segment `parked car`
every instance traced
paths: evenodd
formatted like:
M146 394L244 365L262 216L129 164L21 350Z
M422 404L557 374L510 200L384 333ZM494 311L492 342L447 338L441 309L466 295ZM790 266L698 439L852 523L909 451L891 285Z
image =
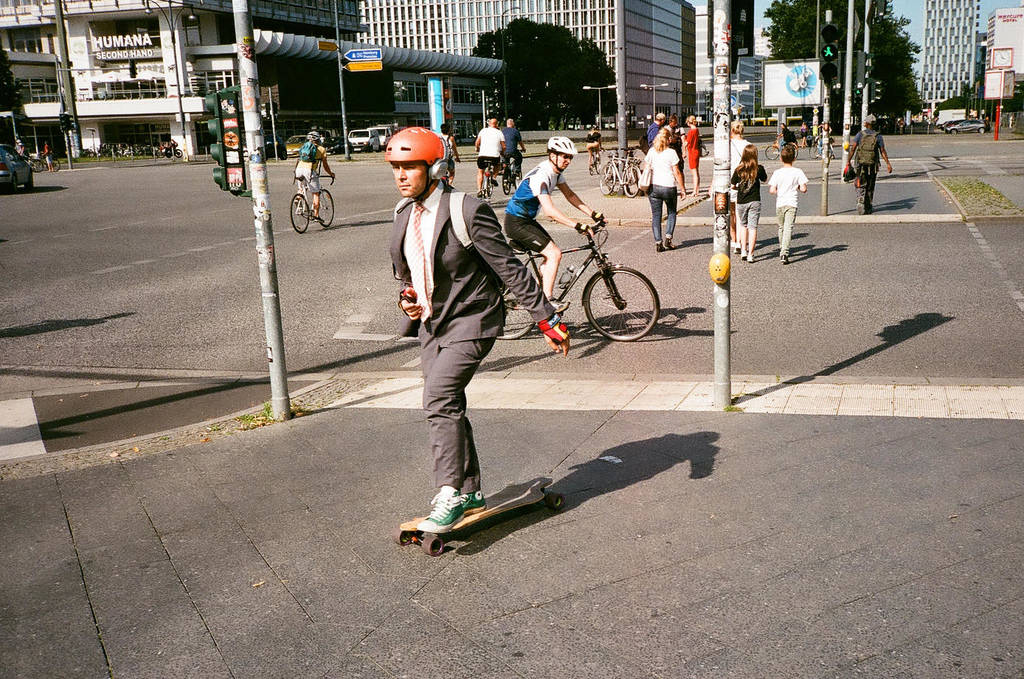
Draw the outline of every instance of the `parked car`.
M306 134L294 135L287 138L286 143L286 155L289 157L296 157L301 147L306 141Z
M377 129L361 129L349 131L348 140L349 146L352 152L361 151L380 151L383 146Z
M940 124L939 126L944 132L949 133L951 128L956 125L965 121L962 119L958 119L954 120L950 120Z
M32 168L24 158L17 154L12 146L6 145L0 145L0 187L14 191L19 184L28 191L34 188L34 177Z
M974 119L968 119L957 123L948 129L949 133L954 134L974 132L981 133L985 133L985 124L982 120Z

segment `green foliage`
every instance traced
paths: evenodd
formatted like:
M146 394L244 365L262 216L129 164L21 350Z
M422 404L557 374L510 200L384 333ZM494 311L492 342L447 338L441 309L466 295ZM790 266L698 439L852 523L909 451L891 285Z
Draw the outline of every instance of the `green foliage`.
M6 50L0 50L0 110L5 110L19 111L22 109L21 94L21 86L19 81L14 78Z
M872 112L878 115L901 115L907 110L917 113L922 106L913 69L915 57L920 51L920 46L911 40L906 30L910 20L891 14L883 17L875 17L871 24L870 51L872 55L871 76L881 83L881 98L870 106ZM815 24L816 0L774 0L765 12L765 16L771 23L767 29L773 59L802 59L815 58ZM847 1L834 0L831 4L822 6L821 24L824 24L824 10L833 10L833 22L840 30L839 47L845 52L846 35ZM862 33L855 42L859 48L862 44ZM841 118L841 107L833 106L833 111L838 111ZM859 15L863 5L854 5Z
M569 123L579 121L588 123L594 119L597 105L596 92L582 89L582 85L601 86L613 83L615 75L602 51L591 39L577 40L567 28L550 24L541 24L525 19L514 19L505 29L479 35L473 56L502 59L503 37L509 111L501 111L504 99L501 89L503 77L497 76L493 91L488 94L488 113L500 118L513 117L522 129L560 129ZM602 115L608 115L616 110L614 90L604 90L601 97Z

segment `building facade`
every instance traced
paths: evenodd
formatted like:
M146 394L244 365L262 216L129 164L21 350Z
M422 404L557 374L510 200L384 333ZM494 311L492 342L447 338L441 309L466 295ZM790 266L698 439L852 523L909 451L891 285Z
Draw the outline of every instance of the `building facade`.
M990 13L988 20L988 28L986 36L986 68L993 68L992 55L994 49L1004 50L1004 54L998 55L1001 61L999 67L1006 67L1002 61L1007 56L1006 49L1013 50L1009 53L1010 61L1010 67L1015 73L1015 79L1019 81L1024 80L1024 3L1019 7L1013 8L997 9Z
M976 80L975 60L977 47L978 13L976 0L925 0L924 8L925 22L921 66L920 92L923 100L934 108L935 104L960 95L965 85L971 86Z
M733 108L739 117L750 117L755 115L755 105L761 100L762 64L766 55L762 53L768 41L762 29L757 29L754 56L742 56L738 58L736 71L731 78ZM712 62L709 56L707 5L697 5L695 9L696 53L695 60L698 116L705 122L711 121L713 112L713 97Z
M623 1L626 14L626 97L629 116L638 124L652 116L654 106L660 111L693 111L696 106L694 51L695 19L693 6L685 0L416 0L363 0L360 19L365 28L359 34L359 39L376 44L471 55L480 34L499 30L517 17L563 26L579 39L591 39L604 52L610 65L615 69L615 2ZM658 86L653 89L641 88L641 84Z
M209 142L203 98L207 93L237 84L234 25L231 0L206 0L194 4L177 0L64 0L70 79L83 149L88 153L156 148L173 140L188 156L206 152ZM340 133L340 105L333 0L250 0L255 36L254 50L265 95L266 137L274 128L280 138L318 127L332 134ZM429 119L423 72L444 70L451 98L450 115L474 128L481 119L481 93L502 66L497 60L384 48L383 71L345 74L346 104L350 126L422 123ZM15 77L21 81L28 130L18 129L30 148L47 140L57 149L64 143L56 122L60 112L71 109L59 83L59 49L53 0L5 0L0 6L0 47L8 51ZM337 0L341 50L367 46L354 41L361 27L357 0Z

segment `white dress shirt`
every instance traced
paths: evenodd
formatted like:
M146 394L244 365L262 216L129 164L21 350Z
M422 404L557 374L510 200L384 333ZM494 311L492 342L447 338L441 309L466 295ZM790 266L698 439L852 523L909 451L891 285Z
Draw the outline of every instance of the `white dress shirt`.
M419 257L419 252L411 243L411 225L415 215L410 213L410 220L406 230L406 235L403 245L403 252L411 272L413 285L417 295L418 304L424 309L420 319L426 319L431 315L432 307L432 301L427 294L423 272L424 263ZM436 228L436 222L442 191L439 184L422 203L423 210L420 220L420 229L423 240L423 251L429 259L432 255L431 249ZM415 203L406 209L415 210Z

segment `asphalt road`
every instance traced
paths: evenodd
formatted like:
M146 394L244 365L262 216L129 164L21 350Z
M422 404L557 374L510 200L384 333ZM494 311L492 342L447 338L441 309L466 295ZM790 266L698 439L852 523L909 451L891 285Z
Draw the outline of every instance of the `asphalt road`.
M0 196L0 259L6 291L0 304L0 364L19 367L0 376L0 392L29 388L72 368L100 375L111 369L229 371L265 371L264 334L249 202L216 190L209 165L92 169L38 176L36 193ZM1011 294L1024 286L1020 222L1004 221L976 225L1004 268L1001 280L967 225L961 222L914 224L814 224L815 196L806 195L794 234L792 265L783 268L774 258L775 228L761 228L758 263L736 262L732 287L733 374L765 375L933 376L963 378L1024 376L1024 317ZM396 197L387 168L380 157L336 165L340 179L333 188L338 214L333 228L294 233L287 222L291 164L275 164L270 172L288 367L290 371L415 369L417 351L409 344L366 338L393 334L395 286L387 253L391 209ZM711 286L705 270L711 247L710 226L679 228L677 251L655 255L647 227L614 227L607 242L615 261L646 271L661 294L662 321L648 339L630 345L599 341L588 328L577 300L567 314L578 337L568 360L550 356L538 338L498 344L485 367L492 369L705 375L712 372ZM932 136L889 139L898 175L881 181L876 201L896 214L952 210L926 173L1024 175L1018 142ZM569 170L570 183L595 195L596 182L579 162ZM832 184L833 201L850 201L851 187ZM560 227L552 231L564 246L578 237ZM459 185L466 187L473 165L460 164ZM649 215L645 201L635 200L637 217ZM813 180L816 165L803 164ZM334 339L339 332L362 339ZM775 203L766 194L767 215ZM690 212L707 214L707 204Z

